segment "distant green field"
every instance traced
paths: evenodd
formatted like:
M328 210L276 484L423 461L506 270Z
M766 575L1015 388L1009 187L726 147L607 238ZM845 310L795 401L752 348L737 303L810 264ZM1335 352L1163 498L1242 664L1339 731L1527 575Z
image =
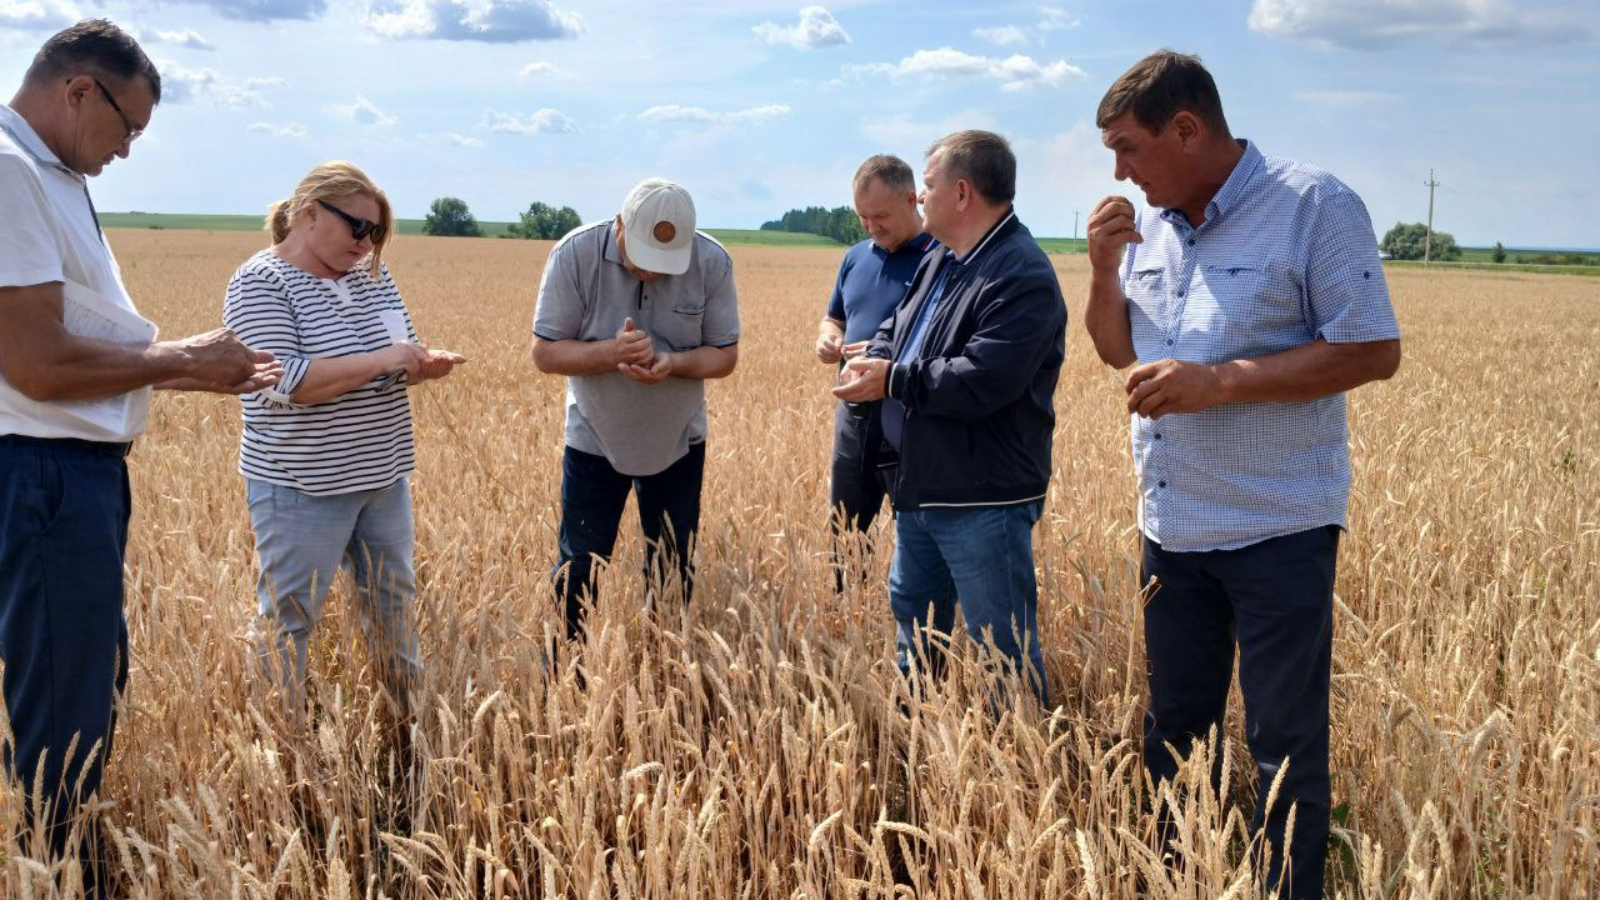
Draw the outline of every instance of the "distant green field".
M247 231L262 230L265 217L258 215L169 214L134 212L117 213L109 212L100 214L101 225L109 227L184 230ZM422 234L423 219L398 219L399 234ZM506 233L510 223L498 222L479 222L485 236L496 237Z
M806 247L842 247L840 243L830 238L815 234L765 230L733 229L704 229L708 234L725 244L741 246Z
M1498 264L1487 261L1434 262L1429 264L1416 260L1384 260L1384 264L1389 267L1421 269L1425 268L1440 269L1489 271L1496 272L1515 272L1541 274L1561 274L1594 277L1600 276L1600 266L1519 264L1511 262Z
M1086 239L1054 238L1036 238L1037 243L1046 253L1057 254L1073 254L1086 252Z

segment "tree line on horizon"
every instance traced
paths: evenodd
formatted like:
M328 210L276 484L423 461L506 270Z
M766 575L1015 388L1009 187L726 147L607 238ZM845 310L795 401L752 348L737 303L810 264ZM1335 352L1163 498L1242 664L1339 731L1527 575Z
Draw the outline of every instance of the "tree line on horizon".
M830 238L847 245L852 245L866 239L868 235L860 223L860 219L851 207L842 206L831 209L817 206L800 209L791 209L776 220L765 222L760 226L760 230L816 234Z
M583 224L580 215L570 206L556 207L536 200L519 216L519 220L510 224L504 237L543 240L557 240ZM455 236L482 237L482 229L464 200L452 197L442 197L433 201L423 224L423 234L435 236Z

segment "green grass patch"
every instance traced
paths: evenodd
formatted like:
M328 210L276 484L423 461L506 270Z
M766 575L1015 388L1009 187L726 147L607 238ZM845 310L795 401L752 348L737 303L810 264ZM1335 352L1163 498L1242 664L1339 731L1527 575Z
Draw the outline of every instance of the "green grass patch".
M130 212L106 212L99 215L102 226L109 228L130 228L223 231L259 231L264 229L264 215L237 215L181 214ZM507 234L510 222L479 222L484 237L497 237ZM398 219L397 224L399 234L422 234L424 219Z
M1384 260L1384 264L1389 267L1418 269L1427 268L1446 270L1464 270L1542 274L1561 274L1592 277L1600 276L1600 266L1566 265L1546 265L1482 262L1434 262L1425 264L1421 261Z
M831 238L815 234L772 230L736 229L703 229L710 235L726 245L739 246L783 247L831 247L836 248L845 246Z
M1036 238L1036 242L1046 253L1055 254L1077 254L1086 252L1086 239L1054 238Z

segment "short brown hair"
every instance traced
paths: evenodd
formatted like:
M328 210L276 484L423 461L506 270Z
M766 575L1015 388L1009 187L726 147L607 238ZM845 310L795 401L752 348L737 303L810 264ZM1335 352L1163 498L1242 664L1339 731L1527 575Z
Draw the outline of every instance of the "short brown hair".
M1110 87L1099 104L1096 119L1097 127L1104 129L1113 121L1130 112L1141 126L1155 134L1160 134L1175 115L1182 111L1190 112L1212 129L1225 137L1229 132L1216 84L1198 56L1162 49L1144 58L1121 75Z
M858 190L874 179L881 180L887 188L897 193L916 191L916 175L908 164L897 156L890 154L879 154L868 158L858 167L852 182L853 188Z
M24 78L25 83L34 84L57 78L72 78L84 73L123 84L139 76L147 82L155 103L161 100L161 78L157 69L133 37L105 18L81 21L51 36L36 54Z
M995 204L1011 203L1015 197L1016 160L1007 140L999 134L978 130L963 130L948 135L927 148L926 157L930 159L939 154L944 173L950 176L966 179L982 197Z

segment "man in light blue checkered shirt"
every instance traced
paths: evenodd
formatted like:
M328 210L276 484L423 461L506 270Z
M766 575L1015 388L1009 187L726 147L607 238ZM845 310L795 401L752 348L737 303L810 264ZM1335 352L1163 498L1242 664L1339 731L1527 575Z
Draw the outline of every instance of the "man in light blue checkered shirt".
M1267 880L1295 900L1321 898L1330 802L1328 765L1333 583L1338 541L1346 518L1350 480L1345 390L1394 375L1400 360L1399 334L1370 221L1359 197L1325 170L1264 155L1252 143L1231 137L1214 81L1196 58L1162 50L1137 64L1114 83L1100 105L1096 121L1116 160L1116 177L1141 187L1148 204L1137 208L1124 197L1106 198L1090 215L1088 234L1093 277L1085 322L1101 359L1119 369L1136 364L1125 383L1135 463L1140 475L1144 578L1156 584L1144 610L1151 702L1146 724L1145 765L1156 780L1175 776L1177 759L1224 718L1237 645L1247 736L1264 791L1288 761L1276 806L1256 813L1256 828L1267 828ZM1284 832L1291 802L1296 824L1285 853Z

